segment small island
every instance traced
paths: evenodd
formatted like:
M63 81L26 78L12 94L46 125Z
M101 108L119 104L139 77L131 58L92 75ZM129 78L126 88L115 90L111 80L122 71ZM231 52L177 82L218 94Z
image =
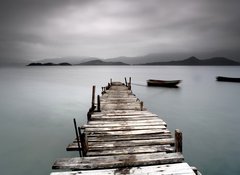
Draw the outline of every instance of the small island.
M85 62L78 64L79 65L130 65L122 62L108 62L100 60L93 60Z
M72 64L66 62L58 63L59 64L48 62L50 63L31 63L26 66L72 66Z

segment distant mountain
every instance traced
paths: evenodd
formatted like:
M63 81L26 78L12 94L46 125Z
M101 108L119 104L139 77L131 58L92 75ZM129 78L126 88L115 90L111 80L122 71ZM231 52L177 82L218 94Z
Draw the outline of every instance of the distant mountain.
M69 57L52 58L50 58L44 59L37 61L43 63L47 63L51 62L52 63L57 64L61 62L66 62L72 64L78 64L89 61L94 60L100 59L95 57L89 57L83 56L75 57L77 56L73 57L69 56Z
M38 63L31 63L26 66L71 66L71 64L69 63L64 62L56 64L54 63L49 62L47 63L42 63L36 62Z
M128 64L121 62L108 62L97 59L97 60L88 61L83 63L77 64L80 65L128 65Z
M240 65L240 63L227 58L221 57L215 57L207 59L205 59L201 60L193 56L191 57L183 60L175 61L157 62L152 62L144 64L141 65L217 65L215 66L220 65L218 66L223 65Z
M143 64L153 62L166 61L170 60L167 56L157 53L151 53L153 54L142 55L144 56L128 57L124 56L112 58L105 59L105 61L120 62L126 63L129 64Z
M185 57L186 56L180 54L177 58L175 55L172 59L168 55L164 55L157 53L153 54L150 54L142 56L134 57L129 57L123 56L114 58L102 59L94 57L68 57L56 58L44 59L37 62L44 64L49 63L57 64L60 62L66 62L73 65L130 65L181 65L239 65L240 63L239 62L222 57L215 57L207 59L199 59L193 56L189 58L180 60L180 59ZM170 61L174 59L175 57L176 61Z

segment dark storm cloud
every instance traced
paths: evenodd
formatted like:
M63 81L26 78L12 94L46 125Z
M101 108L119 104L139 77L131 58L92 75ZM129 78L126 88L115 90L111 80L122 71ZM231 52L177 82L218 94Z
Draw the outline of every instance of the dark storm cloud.
M8 60L35 59L49 57L70 56L79 56L83 55L105 57L110 57L122 55L134 56L157 52L165 56L173 57L179 55L194 55L202 57L219 56L229 56L235 59L240 58L240 37L239 33L240 25L240 13L238 9L240 2L236 0L203 0L199 1L187 0L109 0L14 0L1 1L0 12L0 54L1 62L7 62Z

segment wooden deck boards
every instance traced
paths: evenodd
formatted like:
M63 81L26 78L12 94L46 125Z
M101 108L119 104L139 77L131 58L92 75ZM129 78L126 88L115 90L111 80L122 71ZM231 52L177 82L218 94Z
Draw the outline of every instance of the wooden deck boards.
M181 175L195 175L187 163L177 163L173 164L157 165L150 166L130 167L122 168L108 169L100 170L76 171L60 172L56 172L50 174L52 175L121 175L125 174L136 175L170 175L174 174Z
M103 94L100 98L100 112L92 112L89 122L81 127L84 130L87 148L86 157L65 158L57 160L52 167L53 169L74 170L73 172L55 172L50 175L91 175L96 174L103 175L107 174L112 175L119 175L123 174L138 175L178 174L194 175L194 172L188 164L183 162L185 157L179 152L175 152L175 140L170 131L166 128L167 124L155 114L148 111L143 107L140 101L127 86L120 82L113 82L111 87L103 93ZM67 148L68 151L78 151L78 146L76 138Z
M53 164L52 168L55 169L68 169L75 170L79 169L81 170L94 169L113 168L117 168L129 166L134 166L153 165L164 164L175 163L179 163L183 162L184 159L181 153L169 153L161 152L160 153L156 153L134 154L123 155L111 156L101 156L87 157L79 158L81 157L69 158L64 158L60 159Z

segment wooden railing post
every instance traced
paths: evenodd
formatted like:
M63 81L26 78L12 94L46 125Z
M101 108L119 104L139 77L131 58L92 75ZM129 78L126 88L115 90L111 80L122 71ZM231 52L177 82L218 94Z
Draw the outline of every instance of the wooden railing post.
M127 80L125 76L125 83L127 87L128 85Z
M93 111L95 107L95 103L94 105L95 101L95 87L96 89L95 84L92 88L92 111Z
M182 132L178 129L176 129L175 132L175 151L178 152L182 153Z
M77 128L76 119L74 118L73 120L74 124L75 132L78 145L79 156L82 157L80 144L78 131Z
M140 110L143 111L143 101L141 101L140 104Z
M83 157L85 157L87 153L88 147L87 141L85 133L81 133L81 129L82 128L78 127L78 131L80 136L80 138L82 149Z
M97 98L97 112L101 112L101 107L100 104L101 106L100 101L100 95L98 95Z

